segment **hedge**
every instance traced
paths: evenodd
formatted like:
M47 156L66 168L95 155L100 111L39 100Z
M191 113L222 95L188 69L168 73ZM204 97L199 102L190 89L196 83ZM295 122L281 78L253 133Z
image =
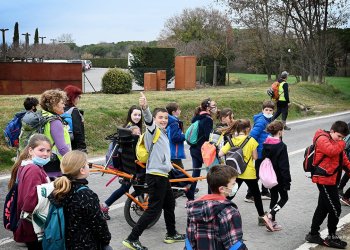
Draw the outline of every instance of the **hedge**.
M122 68L127 69L128 67L128 59L126 58L92 58L94 59L90 59L92 63L93 67L102 68Z

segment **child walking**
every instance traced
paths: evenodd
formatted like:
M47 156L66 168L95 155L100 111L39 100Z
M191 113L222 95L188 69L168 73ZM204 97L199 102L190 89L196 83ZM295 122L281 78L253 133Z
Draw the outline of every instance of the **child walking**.
M38 238L34 231L32 222L31 220L32 214L38 202L36 186L45 183L50 182L49 178L43 168L44 165L50 160L51 146L49 139L45 136L41 134L34 134L30 139L27 146L23 150L13 167L9 184L9 188L12 188L18 177L17 218L19 219L17 228L14 232L14 241L25 243L29 250L38 250L42 249L41 242L38 242Z
M276 213L287 203L288 199L288 190L290 190L290 184L291 180L289 160L287 151L287 147L285 143L283 143L281 139L283 134L284 128L284 124L280 121L274 121L267 126L267 132L271 134L266 140L263 145L263 159L268 158L271 160L273 167L277 177L277 185L270 189L271 197L270 206L270 210L267 216L269 220L266 221L266 226L268 230L272 232L282 230L282 226L277 223L275 219Z
M166 127L168 123L168 114L166 109L162 108L156 108L153 112L153 118L148 106L147 99L143 93L141 92L139 103L144 115L146 130L144 138L146 148L149 152L151 150L147 163L146 170L146 176L145 180L148 187L149 200L148 207L143 213L127 238L122 242L125 247L135 250L145 250L149 249L140 243L139 238L148 225L158 216L162 209L164 210L164 218L167 232L163 241L168 244L181 241L184 241L186 235L177 233L175 225L175 199L170 184L168 175L172 168L170 157L170 151L169 140L166 133ZM160 135L157 141L153 145L153 139L156 134L156 129L160 129Z
M243 236L241 216L236 205L226 197L234 196L238 188L236 181L238 174L232 167L225 165L214 165L209 171L207 175L207 182L212 192L212 194L205 195L196 200L187 202L187 212L188 216L187 223L187 234L189 243L192 249L201 250L236 249L239 250L247 249L243 241Z
M337 226L341 212L341 207L337 185L340 178L342 167L346 169L347 174L349 174L350 168L350 163L345 154L345 143L342 139L349 134L349 129L346 123L342 121L337 121L332 124L330 131L325 131L320 129L316 131L313 141L315 145L315 153L313 165L317 165L312 177L312 182L317 184L317 186L319 193L318 203L312 219L311 230L306 236L305 238L308 242L335 248L346 249L347 243L339 238L336 234ZM327 225L328 229L328 236L324 239L322 239L319 233L320 227L328 215L328 221Z
M183 159L187 158L186 157L185 153L184 146L185 137L183 131L183 123L179 118L181 111L179 105L175 102L170 102L166 107L168 114L169 114L168 118L167 133L169 138L171 154L171 161L182 168L183 168L182 158Z
M250 121L246 119L239 119L234 122L233 125L228 128L227 132L234 135L236 132L237 136L232 138L231 140L234 146L240 146L247 140L246 145L242 148L243 152L244 160L247 164L245 171L239 175L236 181L240 187L243 182L245 182L252 193L254 199L254 203L259 216L258 219L258 225L265 226L264 222L267 218L264 212L261 196L258 185L257 175L253 160L256 160L258 156L257 149L258 144L256 140L252 137L248 138L249 133L251 128ZM223 156L231 149L231 145L228 141L224 146L219 152L219 157Z
M73 150L64 155L61 162L62 177L57 178L54 182L54 189L48 198L50 202L58 206L63 206L65 221L65 239L66 249L92 249L96 250L103 249L110 249L109 245L111 237L107 224L103 217L102 213L100 210L98 195L87 187L88 182L86 178L88 177L90 173L86 154L83 151Z

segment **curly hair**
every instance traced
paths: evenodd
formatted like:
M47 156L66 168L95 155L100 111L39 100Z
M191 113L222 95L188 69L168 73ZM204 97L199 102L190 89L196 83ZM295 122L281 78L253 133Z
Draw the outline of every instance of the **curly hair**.
M52 90L48 90L42 93L40 97L40 105L44 110L49 112L53 112L53 107L59 103L62 99L65 103L66 102L67 96L65 92L59 89L50 89Z

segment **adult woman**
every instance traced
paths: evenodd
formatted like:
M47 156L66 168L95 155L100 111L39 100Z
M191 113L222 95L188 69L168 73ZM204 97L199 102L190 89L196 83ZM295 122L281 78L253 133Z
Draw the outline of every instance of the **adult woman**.
M199 121L198 137L198 141L195 145L191 145L190 149L190 153L192 158L192 165L194 169L192 176L197 178L200 174L200 168L202 167L203 161L201 153L201 148L204 142L209 140L209 136L213 129L213 123L212 114L217 114L217 109L216 102L211 100L212 99L208 98L202 101L200 106L196 108L194 115L192 119L192 123ZM194 200L194 196L197 183L196 182L191 185L190 190L186 193L186 197L190 200Z
M71 114L72 120L72 125L71 141L71 145L73 150L79 150L85 152L86 152L85 134L84 123L83 112L77 108L77 106L81 98L82 93L81 89L77 87L72 85L69 85L63 89L66 93L67 97L66 105L64 109L64 111L70 114Z
M126 192L128 192L131 186L130 182L126 180L125 179L122 183L121 187L113 192L110 196L105 202L101 204L101 210L105 219L109 221L110 217L108 213L109 209L109 205L110 206L117 200ZM129 110L127 116L126 122L124 125L125 128L127 128L131 129L136 126L139 128L139 131L142 131L142 117L141 108L135 105L134 105L129 108ZM139 133L137 132L133 134L134 139L133 141L135 142L135 146L138 139ZM135 154L135 150L134 152L127 152L123 151L123 153L128 154L128 153ZM131 147L130 149L134 150L135 147ZM134 158L136 159L136 155Z
M71 145L70 138L67 125L64 125L60 116L64 111L66 96L65 92L57 89L44 91L40 98L40 105L43 109L42 114L45 117L50 117L49 122L46 123L44 129L44 133L49 139L52 145L52 153L50 162L44 166L44 169L50 178L54 178L61 175L60 166L60 161L67 152L71 150Z

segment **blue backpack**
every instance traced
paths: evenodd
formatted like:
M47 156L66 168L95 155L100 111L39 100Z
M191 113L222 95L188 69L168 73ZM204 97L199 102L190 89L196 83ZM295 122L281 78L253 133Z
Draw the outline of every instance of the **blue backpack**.
M63 206L57 206L51 202L50 205L49 212L45 223L44 232L42 243L43 250L59 250L66 249L65 244L65 222ZM89 187L83 186L76 190L76 192Z
M61 115L60 115L61 117L66 123L69 127L69 129L68 129L71 141L74 139L73 131L74 127L73 129L72 113L74 109L74 107L71 107L70 109L66 111Z
M21 131L22 123L21 124L22 119L26 112L27 111L22 111L17 113L16 113L14 117L7 125L4 130L4 136L7 143L9 147L18 147L19 143L19 136Z

